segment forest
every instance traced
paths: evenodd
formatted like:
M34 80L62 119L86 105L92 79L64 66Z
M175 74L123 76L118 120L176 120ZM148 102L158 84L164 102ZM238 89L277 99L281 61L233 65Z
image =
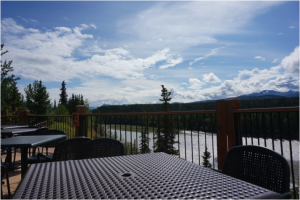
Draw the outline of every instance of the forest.
M241 119L243 136L279 139L295 139L299 140L299 112L284 112L278 113L244 113L240 115ZM189 115L173 115L171 122L178 134L181 130L200 131L211 133L216 133L216 118L215 114L191 114ZM139 126L144 126L143 120L144 121L146 117L149 121L149 125L153 130L159 127L159 122L162 116L110 116L102 117L89 117L89 124L91 121L96 132L98 127L105 124L110 124ZM161 104L136 104L132 105L115 105L98 107L97 109L93 110L93 113L102 113L147 112L161 112ZM241 109L258 108L283 107L288 107L299 106L299 98L282 98L274 99L252 100L241 100ZM170 104L168 108L172 111L210 110L215 110L215 102L206 102L204 103L176 104Z

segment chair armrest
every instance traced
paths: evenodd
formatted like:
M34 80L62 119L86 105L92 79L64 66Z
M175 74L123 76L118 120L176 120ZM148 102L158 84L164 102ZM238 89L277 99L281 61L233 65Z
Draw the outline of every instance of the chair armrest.
M43 158L50 161L53 159L51 158L50 158L47 156L40 153L37 154L37 159L39 162L40 164L41 162L41 158Z
M287 193L280 194L282 195L284 199L290 199L291 197L291 193L289 192L285 192Z

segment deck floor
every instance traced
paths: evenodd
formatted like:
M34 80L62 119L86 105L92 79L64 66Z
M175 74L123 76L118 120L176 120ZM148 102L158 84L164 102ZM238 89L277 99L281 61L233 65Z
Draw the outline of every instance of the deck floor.
M21 180L21 169L16 169L13 171L8 171L9 180L11 195L13 195L15 191ZM3 197L6 198L8 197L8 193L7 186L6 177L4 177L4 180L2 180L6 183L2 185ZM17 149L16 160L16 165L20 165L21 161L21 158L20 149ZM1 159L3 163L5 159L7 154L5 153L6 154L1 154ZM54 150L54 148L49 148L48 150L49 154L52 154ZM14 153L12 153L12 156L14 156ZM43 153L45 153L45 148L44 151Z

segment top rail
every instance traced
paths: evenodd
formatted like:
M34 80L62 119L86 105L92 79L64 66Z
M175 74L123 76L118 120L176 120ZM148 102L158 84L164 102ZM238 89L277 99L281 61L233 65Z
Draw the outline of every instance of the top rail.
M1 117L18 117L18 115L1 115Z
M248 113L265 112L299 112L299 106L295 107L285 107L269 108L262 108L246 109L233 109L232 113Z
M48 117L46 116L53 117L72 117L72 115L42 115L30 114L27 116L32 117L46 117L44 116Z
M144 115L168 115L185 114L199 114L216 113L216 110L201 110L197 111L178 111L160 112L142 112L124 113L103 113L85 114L78 114L81 116L127 116Z

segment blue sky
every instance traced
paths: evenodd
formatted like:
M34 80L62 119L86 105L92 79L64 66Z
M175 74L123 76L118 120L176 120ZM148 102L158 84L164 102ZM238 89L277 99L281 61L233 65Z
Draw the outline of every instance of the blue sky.
M299 91L299 1L233 1L211 2L199 1L195 2L121 1L102 1L80 2L75 1L59 2L55 1L41 2L23 2L1 1L1 43L5 42L4 50L10 51L1 60L13 60L14 74L22 79L18 83L19 91L24 94L24 88L35 80L41 80L46 87L51 99L58 102L62 80L66 80L67 94L81 94L90 101L90 106L99 106L108 104L159 103L162 84L172 93L173 102L188 102L226 98L268 90L285 92L291 90Z

